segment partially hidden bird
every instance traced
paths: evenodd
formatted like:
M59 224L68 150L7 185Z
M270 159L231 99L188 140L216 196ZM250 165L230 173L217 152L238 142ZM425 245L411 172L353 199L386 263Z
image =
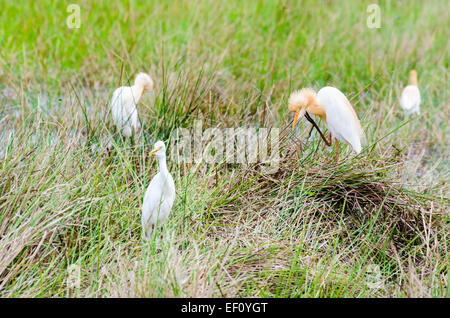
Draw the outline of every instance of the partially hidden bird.
M149 75L145 73L138 73L135 79L134 85L130 86L123 86L116 89L113 94L111 104L112 115L115 124L119 131L126 137L131 137L135 133L140 132L141 125L139 120L138 111L136 106L144 93L149 92L153 90L153 81Z
M298 118L304 115L318 131L323 140L327 146L332 146L332 138L335 139L337 148L336 155L336 161L339 157L339 145L338 140L346 143L350 145L355 153L359 154L363 148L361 147L363 135L361 126L355 111L350 103L343 93L336 88L327 86L319 90L317 95L313 89L306 88L293 92L290 96L288 103L289 111L294 112L295 116L292 125L292 130L294 130ZM323 134L320 129L308 113L321 117L320 118L325 124L330 133L328 140Z
M409 85L404 88L402 92L400 100L400 104L404 111L407 118L411 115L415 113L420 116L420 110L421 98L417 80L417 74L416 70L410 70L410 76Z
M166 160L166 148L164 142L158 141L154 144L154 148L150 153L150 155L154 155L157 159L159 164L159 172L154 176L146 190L143 202L141 222L142 222L143 234L144 239L149 239L154 227L163 225L167 220L172 208L175 198L175 185L172 176L168 170Z

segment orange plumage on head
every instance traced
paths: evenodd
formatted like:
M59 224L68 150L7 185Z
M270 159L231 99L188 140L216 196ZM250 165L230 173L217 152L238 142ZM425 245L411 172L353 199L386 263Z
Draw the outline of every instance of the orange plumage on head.
M410 71L410 85L415 85L416 87L418 83L417 80L417 74L416 69L415 71L414 69Z
M303 89L295 91L296 92L291 93L288 103L289 109L291 112L297 112L301 109L306 108L311 105L315 103L315 95L316 95L313 89L309 88L303 88Z

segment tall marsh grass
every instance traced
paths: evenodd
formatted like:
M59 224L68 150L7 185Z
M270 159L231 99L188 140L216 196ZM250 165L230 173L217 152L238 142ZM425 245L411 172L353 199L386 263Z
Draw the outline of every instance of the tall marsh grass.
M264 296L277 297L448 297L449 247L448 126L449 116L449 36L448 1L379 1L382 21L380 30L366 27L368 1L149 1L77 1L81 9L81 29L69 29L66 24L68 1L6 1L0 5L0 254L0 297L184 297ZM273 174L264 173L261 164L178 164L169 159L168 165L176 183L177 197L169 221L152 242L141 241L140 214L144 192L158 166L149 153L153 143L162 138L169 145L175 128L192 128L196 119L206 127L275 127L280 129L280 168ZM343 144L339 163L334 162L336 148L326 148L315 133L308 137L309 125L304 121L295 132L288 131L291 118L286 105L290 91L304 86L318 88L330 84L342 90L354 105L366 136L365 151L355 158ZM109 103L114 87L130 84L138 71L149 72L155 81L155 93L145 95L138 107L144 133L135 141L122 139L112 124ZM423 102L421 117L406 122L397 100L412 68L418 71ZM71 264L79 267L79 285L67 283Z

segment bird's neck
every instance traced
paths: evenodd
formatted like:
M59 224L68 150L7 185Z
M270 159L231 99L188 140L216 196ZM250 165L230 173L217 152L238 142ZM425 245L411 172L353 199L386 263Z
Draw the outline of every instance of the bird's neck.
M131 87L134 100L135 103L137 104L139 101L143 93L144 89L145 88L141 85L136 85L136 84Z
M417 74L413 73L411 74L410 75L410 85L415 85L416 87L418 83L417 82Z
M164 177L165 178L167 178L169 172L168 171L166 160L166 156L159 158L158 163L159 161L159 170Z
M310 113L319 116L325 123L326 121L326 114L325 110L318 102L315 96L310 96L309 99L308 106L306 110Z

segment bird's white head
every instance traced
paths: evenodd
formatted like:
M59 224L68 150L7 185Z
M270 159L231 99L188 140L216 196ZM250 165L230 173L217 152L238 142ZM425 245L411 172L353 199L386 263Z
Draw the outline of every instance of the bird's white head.
M144 88L144 92L148 92L153 90L153 81L149 75L145 73L139 73L136 77L135 81L135 85L138 86L140 86Z
M288 101L288 105L289 111L294 112L295 116L293 121L292 128L293 130L295 127L295 125L299 117L302 117L305 113L307 109L314 101L315 97L315 92L311 89L305 88L298 91L293 92L290 96Z
M154 147L152 151L151 150L150 155L155 155L158 159L161 158L165 157L166 148L164 142L162 141L157 141L154 145Z

